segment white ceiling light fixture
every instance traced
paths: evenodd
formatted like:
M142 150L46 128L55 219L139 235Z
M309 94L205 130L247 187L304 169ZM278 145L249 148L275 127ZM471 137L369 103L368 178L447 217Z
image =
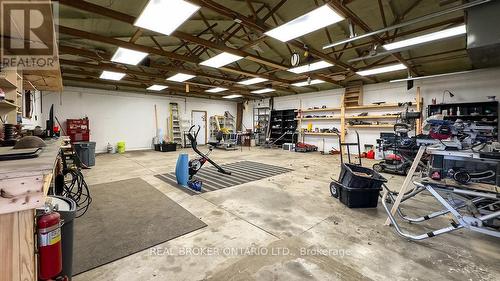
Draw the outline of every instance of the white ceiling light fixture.
M268 81L268 79L262 78L251 78L253 79L243 80L239 82L238 83L238 84L247 85L251 85L263 82Z
M321 69L326 68L333 66L333 64L324 61L320 61L315 63L314 63L297 67L296 68L292 68L287 71L292 72L297 74L309 72Z
M463 71L457 72L447 73L432 75L425 76L411 77L400 79L393 80L389 81L390 83L405 82L405 81L418 80L433 78L437 78L439 77L456 75L463 74L472 73L477 71L479 70L471 70L467 71Z
M466 34L466 25L461 25L456 27L443 30L419 36L405 40L400 41L384 45L383 44L384 49L388 50L392 50L404 48L410 46L417 45L433 41L454 37L460 35Z
M204 92L215 93L217 93L229 90L226 88L218 87L214 87L216 88L209 89Z
M177 74L166 79L166 80L170 81L179 82L183 82L191 79L197 76L193 75L192 75L181 73L179 73Z
M115 72L109 71L103 71L100 77L102 79L108 80L112 80L117 81L122 79L126 74L124 73Z
M242 59L243 57L235 55L225 52L222 53L217 55L211 58L200 63L200 65L202 65L215 68L219 68L226 65Z
M191 17L194 13L200 9L200 6L195 5L187 1L181 0L150 0L134 24L135 26L154 31L166 35L170 35L183 23Z
M312 85L318 84L325 83L325 81L317 79L309 81L305 81L296 83L294 83L291 85L298 87L302 87Z
M139 64L148 54L143 52L128 49L120 47L116 50L116 51L111 59L112 62L122 63L126 64L135 65Z
M229 95L222 97L225 99L231 99L238 98L242 97L242 95L236 94L232 94L234 95Z
M407 67L403 64L394 64L396 65L391 65L362 71L355 72L359 75L363 76L367 76L379 74L384 73L397 71L407 69Z
M258 94L262 94L272 92L276 91L275 90L270 88L266 88L264 89L256 90L251 92L251 93Z
M155 85L157 84L153 85L147 88L147 90L154 91L161 91L167 88L168 88L168 86L160 85Z
M322 28L341 21L345 18L339 14L328 5L325 5L310 12L284 24L269 31L265 33L267 35L283 42L287 42L288 41L307 34Z

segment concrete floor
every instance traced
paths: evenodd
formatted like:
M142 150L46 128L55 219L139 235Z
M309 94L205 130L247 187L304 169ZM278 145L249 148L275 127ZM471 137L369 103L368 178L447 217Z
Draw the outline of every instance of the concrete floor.
M339 156L324 156L317 153L305 154L255 148L241 151L214 151L212 158L220 163L228 163L240 160L249 160L293 168L294 172L196 196L190 196L158 179L153 175L173 171L178 153L132 152L121 155L98 155L95 167L85 172L89 185L137 177L142 178L205 222L207 227L79 275L72 280L177 280L424 280L500 280L500 240L462 230L421 242L410 242L396 235L392 228L382 225L387 217L380 203L378 209L349 209L330 196L328 187L331 178L338 178L339 169ZM424 210L435 210L436 204L425 204L432 198L423 195L406 209L408 214L416 214L418 206ZM401 185L404 177L387 175L389 186L395 189ZM426 232L424 228L405 224L409 229ZM371 162L364 160L364 164L371 167ZM183 150L193 156L191 150ZM449 223L445 220L434 223Z

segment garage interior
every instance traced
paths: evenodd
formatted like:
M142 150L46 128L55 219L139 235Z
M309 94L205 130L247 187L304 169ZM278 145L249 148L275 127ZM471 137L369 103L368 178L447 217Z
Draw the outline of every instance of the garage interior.
M500 57L500 0L151 0L1 1L0 120L0 281L41 280L480 280L500 280L500 146L498 132Z

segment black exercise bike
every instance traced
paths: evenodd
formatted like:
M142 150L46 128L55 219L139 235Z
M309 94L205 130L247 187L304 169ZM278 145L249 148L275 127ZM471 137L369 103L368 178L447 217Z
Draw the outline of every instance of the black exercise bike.
M192 188L197 190L201 190L201 185L202 185L201 181L197 180L193 180L193 176L199 171L206 162L208 162L214 166L221 174L231 175L231 172L225 170L220 166L208 157L213 150L213 146L209 144L209 151L206 153L202 153L197 147L197 137L201 128L200 125L195 133L194 130L195 124L189 130L187 136L191 144L192 149L201 157L189 160L189 180L188 185Z

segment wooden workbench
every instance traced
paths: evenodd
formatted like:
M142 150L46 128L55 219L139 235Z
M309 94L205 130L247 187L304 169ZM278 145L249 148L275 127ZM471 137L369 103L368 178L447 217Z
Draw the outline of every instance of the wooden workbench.
M0 162L0 281L37 280L35 248L35 234L34 230L35 220L35 209L44 205L46 195L51 182L55 165L57 163L58 155L61 144L61 140L48 141L46 146L37 158L7 161Z

